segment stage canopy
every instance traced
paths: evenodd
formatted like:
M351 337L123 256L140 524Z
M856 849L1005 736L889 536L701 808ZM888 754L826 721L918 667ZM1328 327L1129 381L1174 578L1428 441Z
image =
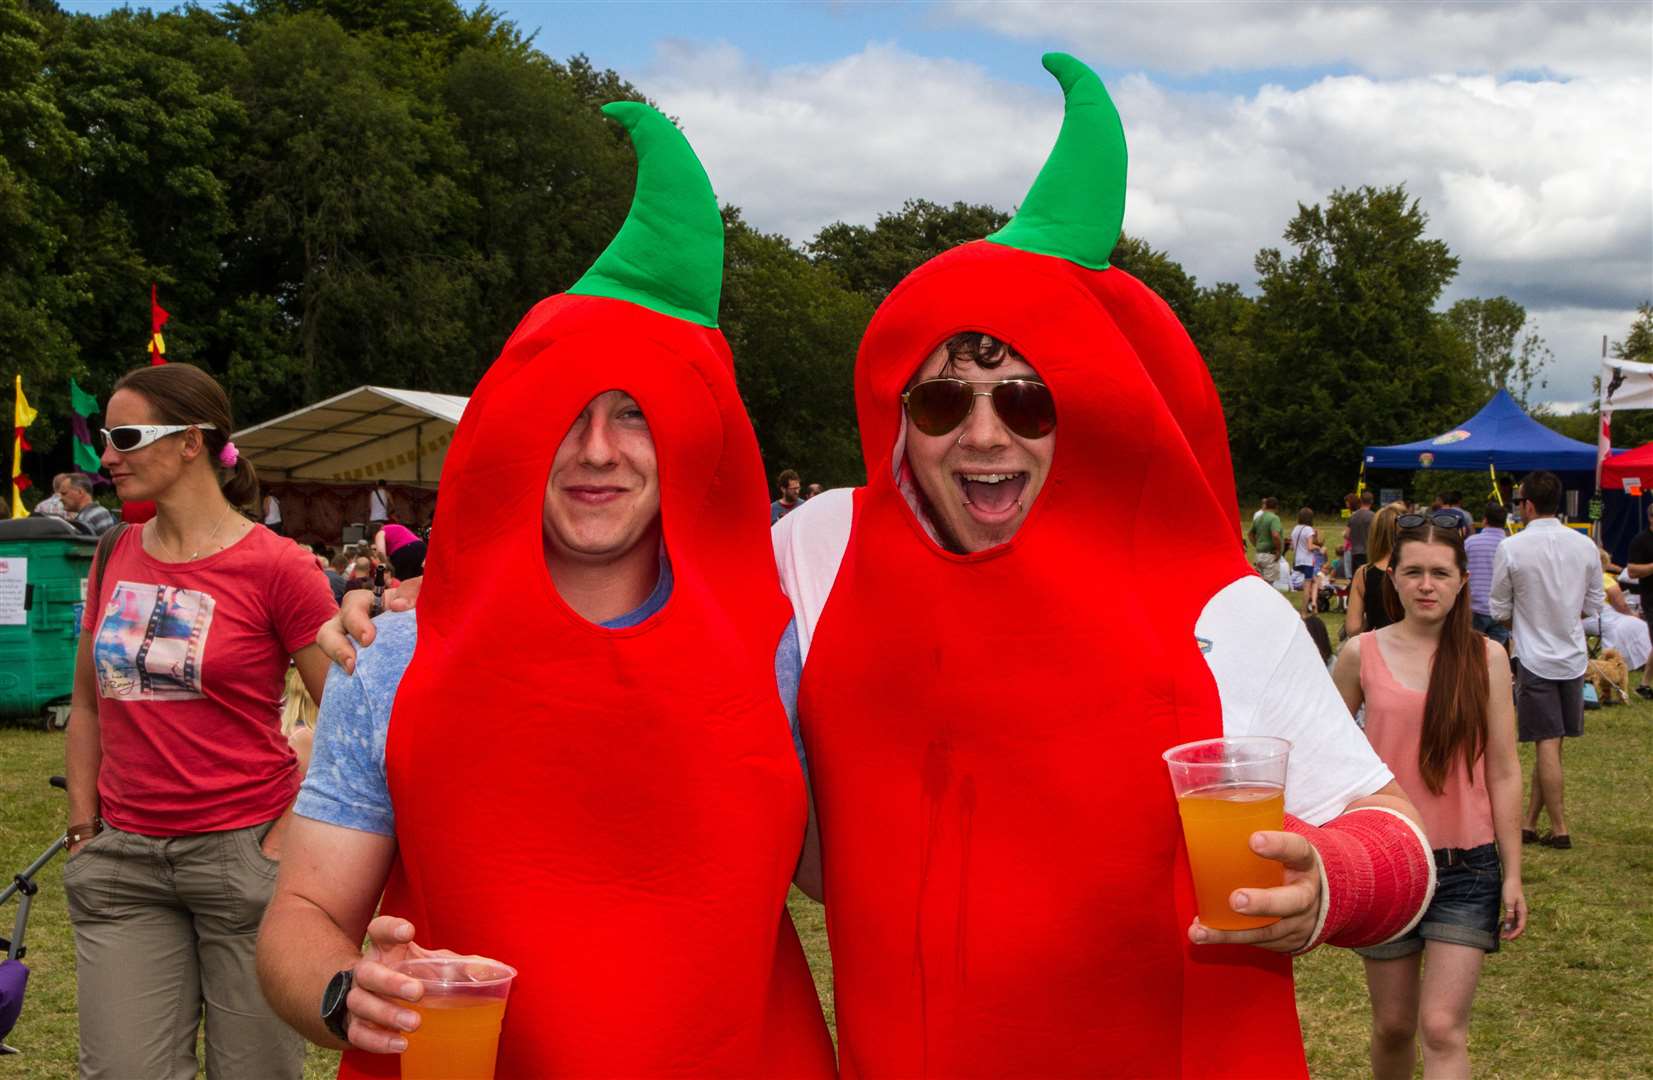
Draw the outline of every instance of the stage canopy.
M250 458L262 480L358 484L383 479L392 484L436 486L448 446L469 398L458 396L365 385L273 420L236 432L232 437L241 453Z
M1560 472L1594 472L1597 452L1596 446L1567 438L1530 417L1505 390L1499 390L1483 409L1455 428L1432 438L1393 446L1371 446L1364 449L1364 461L1367 468L1481 470L1493 467L1501 471L1523 472L1538 469Z

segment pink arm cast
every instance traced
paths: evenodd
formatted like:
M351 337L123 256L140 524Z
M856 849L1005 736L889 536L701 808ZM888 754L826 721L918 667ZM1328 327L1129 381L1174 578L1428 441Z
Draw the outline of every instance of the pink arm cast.
M1314 934L1303 953L1323 943L1346 947L1368 946L1389 941L1411 930L1421 918L1435 888L1435 859L1421 830L1401 812L1377 806L1354 809L1317 828L1287 814L1284 830L1303 836L1319 854L1322 880L1320 911Z

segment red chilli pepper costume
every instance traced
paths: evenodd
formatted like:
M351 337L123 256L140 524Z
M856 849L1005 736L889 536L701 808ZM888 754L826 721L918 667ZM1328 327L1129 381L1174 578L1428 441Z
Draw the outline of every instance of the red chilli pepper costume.
M1302 1076L1306 1071L1288 958L1248 947L1192 947L1185 934L1196 912L1176 808L1160 753L1172 744L1224 734L1217 689L1195 639L1195 620L1215 593L1244 575L1225 432L1208 374L1170 310L1137 280L1107 265L1123 212L1124 141L1117 114L1097 77L1070 56L1045 58L1068 96L1062 135L1017 217L1000 233L933 258L896 288L874 317L857 360L856 393L869 485L857 491L850 540L807 654L800 703L820 825L842 1076ZM953 334L979 329L1011 344L1052 388L1058 415L1056 455L1043 489L1013 541L977 554L950 554L928 535L895 482L904 390L921 361ZM1155 573L1168 537L1175 537L1176 571Z
M789 617L770 553L764 476L754 435L736 390L730 352L715 326L724 236L716 201L694 154L671 123L646 106L624 102L604 109L629 129L640 158L636 197L622 232L576 287L533 308L471 398L446 463L419 614L417 650L397 694L385 754L399 849L381 910L412 920L421 943L495 957L519 968L504 1022L498 1077L833 1076L832 1048L802 950L784 904L807 818L804 785L774 681L774 652ZM675 582L664 608L634 628L610 631L584 620L559 597L543 560L541 508L548 470L563 435L591 398L613 388L631 393L645 412L659 463L662 528ZM397 1076L398 1058L349 1052L340 1076Z

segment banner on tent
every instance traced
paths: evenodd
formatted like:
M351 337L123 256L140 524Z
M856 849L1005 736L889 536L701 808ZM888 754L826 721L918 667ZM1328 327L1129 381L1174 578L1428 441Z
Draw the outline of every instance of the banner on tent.
M1621 360L1604 360L1601 372L1601 406L1603 412L1616 410L1653 408L1653 364Z
M1604 358L1599 380L1600 389L1598 447L1596 473L1598 491L1601 485L1601 464L1611 452L1611 416L1614 411L1653 408L1653 364L1624 360L1608 360Z

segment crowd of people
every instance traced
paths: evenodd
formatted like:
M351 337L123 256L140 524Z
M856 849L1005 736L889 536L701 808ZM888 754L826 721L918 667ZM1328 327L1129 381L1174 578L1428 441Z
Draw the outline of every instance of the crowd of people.
M1073 58L1050 56L1070 105L1053 162L1005 230L934 258L891 293L865 334L856 379L868 483L824 492L787 469L768 487L717 320L724 229L710 185L679 130L646 104L608 106L639 148L633 218L571 290L535 307L474 394L443 475L442 524L428 539L377 518L370 547L315 553L277 535L281 520L231 441L230 402L212 377L183 363L135 369L115 386L103 462L122 500L153 500L154 519L103 533L89 584L68 741L70 857L63 875L76 942L82 1076L193 1077L202 1018L208 1077L297 1078L307 1041L344 1051L342 1077L392 1076L420 1023L421 988L398 965L449 949L498 957L518 968L499 1046L500 1075L1306 1075L1290 958L1323 944L1360 950L1372 999L1374 1074L1409 1077L1420 1033L1426 1074L1466 1073L1469 1005L1484 957L1525 930L1522 843L1569 847L1560 771L1562 739L1579 736L1583 623L1605 596L1594 545L1554 520L1561 489L1547 473L1525 479L1520 534L1466 539L1462 514L1359 501L1336 559L1306 506L1287 535L1272 497L1251 520L1252 566L1231 542L1239 524L1219 405L1175 390L1209 375L1170 309L1106 261L1119 231L1093 194L1124 189L1124 138L1101 82ZM1263 925L1223 931L1200 920L1162 753L1189 741L1259 737L1291 742L1282 826L1246 838L1280 884L1234 889L1225 903ZM835 1048L786 905L790 886L827 905L837 1022ZM1094 497L1128 472L1149 491L1191 492L1148 520ZM1346 643L1335 657L1318 610L1335 561L1350 575ZM1144 587L1139 557L1183 537L1179 574ZM1538 767L1524 821L1516 739L1538 743ZM1627 574L1653 577L1653 527ZM1275 590L1303 586L1306 621ZM1070 198L1076 160L1100 171ZM1509 625L1514 674L1492 624Z

